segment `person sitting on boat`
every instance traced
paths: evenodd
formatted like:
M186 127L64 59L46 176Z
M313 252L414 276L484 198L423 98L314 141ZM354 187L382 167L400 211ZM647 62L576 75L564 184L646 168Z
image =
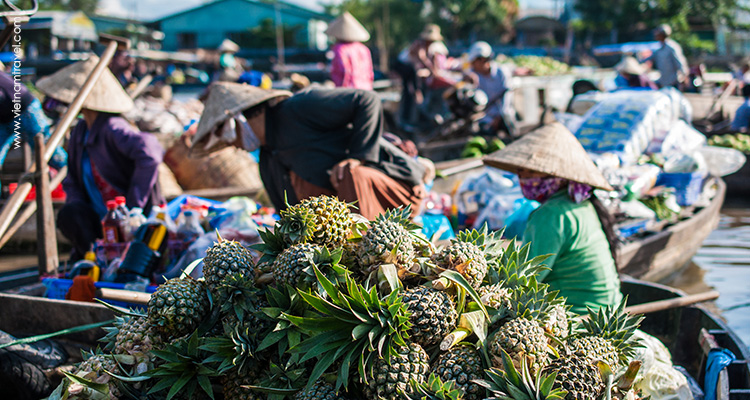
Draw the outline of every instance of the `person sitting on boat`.
M639 63L635 57L628 56L615 66L615 69L618 73L615 82L617 89L650 89L654 90L658 89L657 85L649 79L646 73L646 67Z
M333 56L330 74L332 80L337 87L345 87L372 90L374 77L371 52L363 43L370 39L369 33L349 12L345 12L331 23L325 33L338 41L331 49Z
M119 115L130 110L135 105L110 71L105 69L83 104L81 112L83 117L72 129L68 143L69 160L68 173L62 184L66 194L66 202L58 214L57 227L73 246L71 261L79 260L89 250L96 239L102 237L101 220L106 212L105 202L119 196L125 196L127 208L139 207L146 210L163 202L158 183L158 167L162 160L164 151L154 136L141 133ZM92 55L88 60L73 64L37 81L37 88L46 95L60 102L71 104L98 62L98 57Z
M486 42L480 41L473 44L469 50L470 70L465 73L467 79L486 94L489 100L485 112L486 116L479 122L488 127L489 132L495 133L500 131L510 133L511 129L507 121L511 121L514 114L511 86L512 72L506 67L501 66L492 60L493 54L492 47Z
M49 122L43 111L40 101L35 98L24 84L19 81L15 81L12 76L0 70L0 171L7 156L10 151L21 151L21 143L28 143L33 147L35 134L42 133L46 139L50 136ZM67 153L59 146L48 164L54 168L59 169L67 163Z
M443 40L439 26L434 24L427 24L418 38L400 52L394 65L394 69L400 76L402 80L402 89L401 98L399 106L399 116L401 125L410 125L416 122L417 118L417 107L424 101L422 79L418 78L417 70L424 69L428 71L434 69L432 55L429 51L432 44Z
M750 85L744 85L741 90L743 96L745 100L741 106L737 110L734 118L731 124L731 131L738 132L746 133L750 127Z
M117 51L113 57L109 65L109 69L116 78L122 87L127 89L138 80L134 77L135 63L133 59L127 51Z
M572 307L572 311L579 314L586 312L586 307L617 306L622 298L616 264L615 250L617 238L613 230L611 218L593 193L594 188L613 190L573 134L562 124L554 123L542 127L525 135L505 148L485 157L484 164L517 173L524 197L541 202L541 206L531 213L523 237L523 243L531 243L529 257L552 254L545 262L549 269L540 274L539 278L563 296Z
M267 192L276 209L285 209L286 203L295 204L299 200L318 195L335 195L347 202L356 202L357 211L370 220L388 209L409 205L416 211L425 194L424 186L425 168L412 157L383 139L383 118L381 102L377 94L368 90L339 88L335 89L314 88L303 90L293 95L285 91L260 89L252 86L221 82L212 85L192 146L194 152L210 152L231 145L250 151L260 149L259 171Z

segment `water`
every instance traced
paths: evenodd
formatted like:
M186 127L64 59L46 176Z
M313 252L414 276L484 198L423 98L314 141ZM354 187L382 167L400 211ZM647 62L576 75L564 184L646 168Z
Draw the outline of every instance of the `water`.
M720 314L746 345L750 343L750 281L750 233L750 209L724 209L722 213L719 227L709 235L685 272L678 277L666 283L684 290L689 293L700 292L714 288L722 295L710 307Z

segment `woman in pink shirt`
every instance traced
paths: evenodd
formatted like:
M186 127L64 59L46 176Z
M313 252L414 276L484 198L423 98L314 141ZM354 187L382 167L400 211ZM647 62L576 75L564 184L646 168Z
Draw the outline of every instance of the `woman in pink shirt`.
M371 52L362 42L369 40L370 36L367 30L348 12L344 12L341 16L332 22L326 30L326 34L336 39L337 43L332 47L333 55L331 70L331 78L337 87L345 87L369 90L373 90L373 81L374 77L373 70Z

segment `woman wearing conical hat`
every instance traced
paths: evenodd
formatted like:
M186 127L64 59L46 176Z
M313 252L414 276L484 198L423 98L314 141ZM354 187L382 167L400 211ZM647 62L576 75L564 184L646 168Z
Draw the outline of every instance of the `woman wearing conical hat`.
M62 183L66 194L66 202L58 215L57 227L74 245L71 261L81 257L102 234L100 221L106 212L105 202L119 196L125 196L127 208L139 207L145 210L162 202L157 179L157 170L163 156L163 149L154 137L140 132L119 115L133 108L132 101L109 70L105 69L89 95L84 102L81 111L82 117L72 130L68 143L69 161L68 175ZM92 55L88 60L72 64L37 82L37 88L46 95L62 103L71 103L98 62L98 57Z
M369 40L370 36L368 31L349 12L345 12L331 23L325 33L337 40L336 44L332 47L333 57L331 68L331 80L339 87L345 87L372 90L374 77L371 52L363 43Z
M633 56L629 56L622 59L615 67L615 70L619 73L615 80L615 83L618 89L658 89L657 85L649 79L646 73L647 68L641 64Z
M525 135L505 148L486 157L484 164L517 173L524 197L541 202L541 206L530 215L523 237L523 243L531 243L529 258L541 255L552 254L545 262L549 269L539 274L538 278L560 293L572 307L572 311L580 314L586 312L586 308L619 304L622 298L616 265L616 239L609 215L593 193L593 188L613 190L573 134L559 122L538 129Z

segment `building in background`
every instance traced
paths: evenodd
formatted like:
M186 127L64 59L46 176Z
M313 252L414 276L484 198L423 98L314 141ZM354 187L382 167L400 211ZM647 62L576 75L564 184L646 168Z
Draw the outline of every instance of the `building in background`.
M94 23L97 33L105 33L125 37L131 40L131 43L134 48L144 50L150 49L155 50L159 50L164 36L162 32L146 26L144 22L138 20L104 15L88 15L89 19Z
M275 5L257 0L218 0L166 16L153 22L152 27L164 33L163 50L170 51L194 49L216 49L224 39L230 39L244 48L267 48L275 46L275 25L279 17L284 28L284 39L286 47L323 50L326 43L324 31L331 16L279 1Z

